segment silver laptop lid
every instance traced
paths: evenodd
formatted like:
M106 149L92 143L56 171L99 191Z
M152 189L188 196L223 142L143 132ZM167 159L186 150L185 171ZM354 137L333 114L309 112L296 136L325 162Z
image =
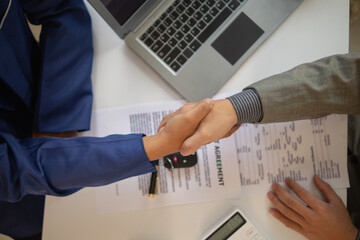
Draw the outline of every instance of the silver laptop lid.
M120 37L120 38L124 38L129 32L137 27L151 12L163 0L88 0L90 4L94 7L111 27Z

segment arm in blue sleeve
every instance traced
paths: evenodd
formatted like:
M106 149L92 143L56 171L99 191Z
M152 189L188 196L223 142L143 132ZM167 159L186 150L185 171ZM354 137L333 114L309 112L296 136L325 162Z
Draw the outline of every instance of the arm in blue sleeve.
M0 196L0 201L15 202L21 200L23 196L28 194L37 195L42 195L46 194L58 196L63 196L71 194L83 187L104 185L130 177L150 172L155 171L153 163L149 161L145 152L141 134L119 135L113 135L103 138L87 137L69 138L65 139L61 138L32 138L20 140L9 134L5 133L0 133L0 177L1 181Z
M42 28L40 38L41 64L37 92L38 97L36 107L34 127L34 131L45 132L61 132L77 130L87 130L90 126L90 122L92 103L92 94L91 75L93 52L91 25L91 20L86 8L82 0L20 0L22 6L29 21L33 24L41 24Z

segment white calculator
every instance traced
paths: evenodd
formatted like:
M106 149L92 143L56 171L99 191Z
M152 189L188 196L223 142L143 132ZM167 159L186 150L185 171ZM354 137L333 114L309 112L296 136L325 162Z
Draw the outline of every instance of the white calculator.
M227 240L225 239L232 240L266 240L255 227L239 209L235 209L215 225L204 237L200 239L205 240Z

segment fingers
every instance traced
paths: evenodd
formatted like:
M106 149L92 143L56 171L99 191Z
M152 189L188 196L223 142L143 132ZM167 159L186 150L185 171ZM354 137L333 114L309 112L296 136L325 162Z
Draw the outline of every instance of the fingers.
M314 182L318 189L320 190L327 201L328 202L336 201L340 199L339 198L335 192L331 187L331 186L323 181L316 175L314 177Z
M295 222L291 220L285 216L280 212L277 210L272 208L272 209L269 210L269 213L272 215L286 226L294 230L303 235L305 235L303 228L298 224Z
M236 124L238 125L233 126L230 130L223 138L226 138L230 136L236 131L240 128L241 124Z
M212 142L218 139L225 138L230 136L242 125L235 125L224 135L219 136L208 128L202 127L198 128L198 129L192 136L185 140L181 147L180 152L184 157L193 153L202 146ZM213 126L211 127L215 127L217 126Z
M317 198L307 191L297 183L293 180L289 178L288 177L285 181L285 182L290 189L293 190L296 195L307 204L312 208L314 208L320 204L321 200Z
M157 132L160 132L162 128L166 125L169 120L175 116L193 108L194 107L199 103L197 102L193 102L191 103L187 103L180 108L176 111L169 114L164 117L163 118L157 129Z
M191 110L187 112L187 114L192 116L196 116L197 121L194 123L198 125L204 117L208 114L212 107L212 103L210 99L206 99L202 101L192 109ZM184 156L190 155L190 154L194 153L197 149L203 145L204 144L189 144L194 137L194 135L196 139L198 132L197 130L196 133L189 138L185 140L180 149L180 153Z
M269 200L273 203L276 208L285 216L291 220L296 222L301 223L304 221L304 217L309 215L310 214L310 210L277 183L276 183L271 186L273 187L272 188L273 192L269 192L268 195Z
M162 120L158 127L157 132L160 132L161 130L166 124L170 118L177 114L178 113L175 112L171 113L165 116Z

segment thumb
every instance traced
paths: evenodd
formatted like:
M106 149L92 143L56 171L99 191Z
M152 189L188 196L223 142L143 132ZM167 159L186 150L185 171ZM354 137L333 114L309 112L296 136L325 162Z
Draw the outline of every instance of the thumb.
M213 101L211 99L207 98L198 103L198 104L188 111L186 113L190 119L194 119L195 120L194 122L197 126L201 121L210 111L213 105Z
M314 177L314 182L317 188L320 190L327 201L327 202L331 202L337 199L338 199L338 197L334 190L332 189L330 185L323 181L316 175Z
M202 146L210 142L204 142L204 136L198 131L195 132L195 133L184 141L180 149L180 151L181 155L186 156L187 156L193 153ZM206 138L205 138L206 140L208 139Z
M210 111L213 105L213 103L211 99L208 98L203 100L188 112L186 113L188 114L192 117L193 116L195 116L195 125L199 125L202 120ZM192 139L194 136L190 136L190 138L186 139L182 145L180 151L180 153L184 156L190 155L191 154L197 150L201 145L197 145L195 146L199 146L195 148L192 144ZM199 135L197 131L196 131L194 135L196 138L198 134Z

